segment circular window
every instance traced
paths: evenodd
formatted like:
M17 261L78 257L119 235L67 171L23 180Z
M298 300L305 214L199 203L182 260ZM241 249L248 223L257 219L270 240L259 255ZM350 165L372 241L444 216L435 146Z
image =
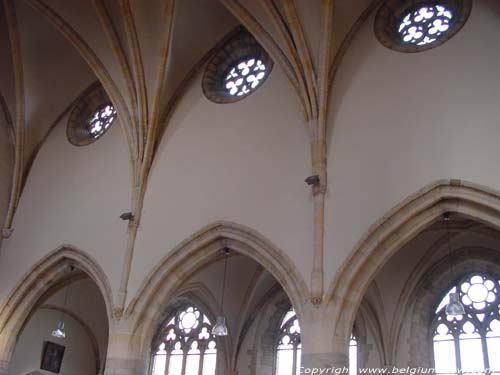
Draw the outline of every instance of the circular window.
M230 69L225 79L225 87L229 94L233 96L243 96L248 94L262 83L267 74L266 66L261 60L250 57L245 59L242 61L233 65Z
M94 138L99 138L109 127L116 117L116 111L111 103L107 103L98 108L88 122L89 132Z
M269 56L253 37L253 36L243 29L239 29L229 40L221 45L209 62L204 74L202 86L206 97L210 100L217 103L231 103L240 100L254 92L257 88L261 86L267 78L273 66L273 62Z
M95 85L83 93L77 101L69 117L66 131L69 142L76 146L84 146L93 143L103 135L109 128L117 116L117 112L107 96L101 85Z
M380 42L387 47L402 52L417 52L433 48L445 42L455 35L464 25L470 15L472 4L471 0L409 1L388 0L378 11L375 21L375 33Z

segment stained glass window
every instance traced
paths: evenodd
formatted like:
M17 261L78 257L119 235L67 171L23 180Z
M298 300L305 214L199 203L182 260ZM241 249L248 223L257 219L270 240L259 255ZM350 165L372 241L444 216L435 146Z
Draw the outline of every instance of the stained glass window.
M349 375L357 375L358 371L358 342L357 337L353 334L352 334L350 339L349 346Z
M112 123L116 117L117 113L112 104L109 103L102 106L97 109L89 120L88 125L88 130L90 135L94 138L99 138L109 127Z
M300 375L301 359L301 346L300 327L298 319L292 307L285 315L281 321L280 328L280 332L277 344L276 365L276 375Z
M407 13L406 15L401 21L399 25L398 31L401 37L404 42L421 46L433 43L435 42L450 29L451 22L453 18L453 12L444 5L424 5Z
M216 371L217 357L217 346L215 338L211 333L212 329L212 324L205 314L197 308L193 306L187 306L177 312L162 329L154 348L154 352L152 366L152 375L215 375Z
M267 73L266 65L259 59L251 57L238 63L231 67L225 79L225 87L229 94L233 96L241 96L248 95L253 90L257 88L263 81Z
M500 321L499 280L490 276L478 274L474 274L465 277L452 287L438 305L432 327L433 331L433 349L436 374L467 374L477 373L500 374ZM445 309L451 292L458 292L465 309L465 315L453 316L446 316Z

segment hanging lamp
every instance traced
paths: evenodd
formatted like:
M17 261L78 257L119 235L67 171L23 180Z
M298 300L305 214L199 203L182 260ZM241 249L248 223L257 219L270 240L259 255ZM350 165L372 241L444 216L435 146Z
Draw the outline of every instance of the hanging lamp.
M449 301L445 308L445 312L447 316L456 316L465 315L465 309L463 305L460 300L459 292L449 292ZM448 250L450 265L450 274L453 275L453 263L451 257L451 250L450 239L451 235L449 227L450 219L450 213L446 212L443 216L444 220L447 225L447 240Z
M216 318L216 322L212 330L212 334L216 336L228 336L228 328L226 322L225 316L219 316ZM225 260L224 261L224 270L222 287L221 300L221 310L224 311L224 300L225 288L227 269L227 262L229 253L229 249L225 248L224 251Z
M69 284L66 288L65 294L63 311L61 313L61 318L60 318L56 329L52 331L51 335L56 338L62 339L66 339L65 324L64 319L65 315L64 310L66 309L67 305L69 289ZM72 266L70 269L71 273L72 272L74 268Z

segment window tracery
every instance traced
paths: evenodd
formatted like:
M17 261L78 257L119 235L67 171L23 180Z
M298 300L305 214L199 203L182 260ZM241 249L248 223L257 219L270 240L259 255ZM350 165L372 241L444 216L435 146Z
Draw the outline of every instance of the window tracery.
M498 354L500 350L500 300L499 295L500 287L499 280L488 275L478 274L472 274L463 278L452 288L441 301L436 310L434 320L432 325L434 361L437 374L479 373L500 374L500 362ZM457 316L447 316L445 310L450 292L458 292L461 300L465 308L466 314Z
M301 360L301 344L300 327L298 319L292 307L285 315L281 321L280 328L280 332L277 343L276 352L276 375L296 375L300 374Z
M225 42L218 47L215 53L208 63L203 77L202 86L205 96L210 100L216 103L232 103L241 100L256 91L265 81L271 72L273 65L273 61L267 53L259 44L252 35L242 28L240 28Z
M234 64L230 69L225 80L225 86L230 95L235 96L241 96L248 95L251 91L255 89L260 85L267 74L267 69L264 63L259 59L252 57L244 59L243 61Z
M116 111L111 103L107 103L97 108L92 117L88 120L89 133L96 139L103 135L115 119L117 114Z
M110 128L117 116L117 112L101 85L96 84L84 92L76 102L69 117L66 131L67 137L70 143L76 146L83 146L91 144L103 136L106 131Z
M217 364L217 343L215 337L211 334L212 328L212 324L206 315L198 308L190 305L178 310L174 316L163 327L154 346L154 352L152 364L152 375L215 375Z
M349 375L357 375L358 371L358 340L355 334L353 333L350 338L349 345Z
M416 9L409 11L400 23L398 31L403 41L404 42L422 46L436 42L440 36L450 30L451 22L453 18L453 14L451 10L442 5L423 5Z
M414 1L386 0L377 13L374 26L376 36L383 45L391 49L402 52L419 52L439 46L454 36L465 24L471 12L472 0L418 0Z

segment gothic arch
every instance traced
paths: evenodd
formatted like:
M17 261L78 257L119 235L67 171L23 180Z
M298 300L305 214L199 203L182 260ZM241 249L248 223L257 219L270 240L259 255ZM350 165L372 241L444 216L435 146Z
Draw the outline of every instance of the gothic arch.
M106 275L94 259L84 252L69 245L63 245L43 258L30 269L9 295L0 311L0 357L0 367L9 361L15 347L19 334L34 308L43 296L58 284L67 281L70 276L72 266L92 279L100 290L105 303L109 322L112 322L112 293Z
M436 221L446 212L453 212L496 228L500 228L500 193L480 185L460 180L441 180L429 185L403 201L371 226L354 248L349 256L343 263L329 288L326 299L333 312L332 316L335 326L335 337L347 341L357 311L364 295L371 282L379 271L396 252L417 235Z
M169 302L186 279L199 269L220 257L222 249L227 248L249 257L265 267L283 287L300 317L303 306L308 302L308 289L296 267L286 254L257 232L241 225L229 222L217 222L206 227L183 242L168 254L150 274L146 279L126 310L126 317L132 319L134 337L138 338L137 347L142 353L147 352L156 327Z
M497 250L475 247L465 247L450 255L444 257L429 269L412 292L411 303L404 306L406 313L410 314L410 305L412 313L408 316L411 322L410 347L410 365L433 367L431 350L432 352L430 325L437 305L455 282L465 275L471 272L478 272L493 275L500 278L500 254ZM453 258L453 271L450 270L450 263Z
M191 304L202 310L205 315L209 318L212 323L215 323L216 317L223 314L221 306L209 288L203 282L193 282L181 287L175 294L173 298L169 301L168 306L163 312L161 319L157 321L155 334L160 330L162 325L170 319L181 308L187 305ZM228 338L217 343L218 346L222 347L222 358L225 370L226 369L230 368L233 348L233 344L228 336ZM151 358L153 352L148 352L146 358ZM154 338L152 342L156 341Z

